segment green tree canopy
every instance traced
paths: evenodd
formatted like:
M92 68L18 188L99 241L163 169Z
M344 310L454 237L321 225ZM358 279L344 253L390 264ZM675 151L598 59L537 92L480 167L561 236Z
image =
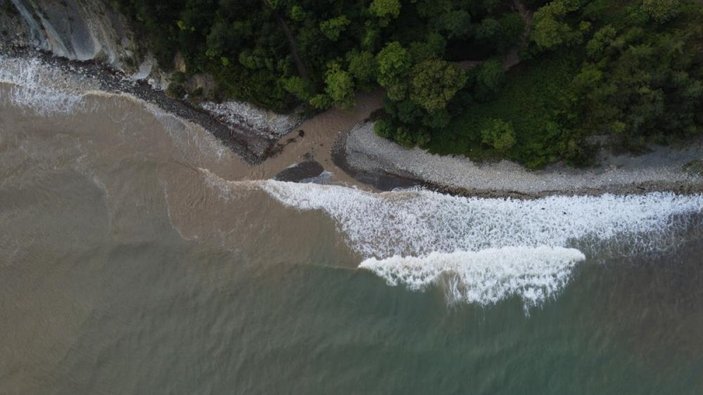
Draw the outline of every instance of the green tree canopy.
M485 125L481 132L482 142L499 152L506 152L515 145L516 141L515 133L512 124L506 122L501 119L490 119Z
M333 64L327 71L325 75L325 92L327 93L334 103L342 107L351 107L354 102L354 83L351 75L346 71L342 70L339 64Z
M671 20L681 12L681 5L680 0L643 0L642 7L645 12L658 23L664 23Z
M458 66L439 59L430 59L422 62L414 66L411 72L410 99L424 109L429 112L441 110L445 108L449 102L464 85L467 79L466 74Z
M383 87L387 89L387 96L393 100L402 100L405 96L407 92L407 86L406 75L412 66L411 58L408 51L398 42L391 42L384 47L378 54L376 58L378 70L377 79L378 83Z
M581 5L581 0L555 0L540 8L534 15L534 27L532 33L532 39L540 49L551 49L561 45L579 42L582 38L582 34L579 29L572 27L567 18L568 15L580 9Z
M332 41L337 41L342 33L344 32L351 22L345 15L340 16L323 21L320 25L320 29L325 36Z
M370 52L353 50L346 54L346 59L348 63L348 68L349 72L359 84L364 85L369 84L374 78L376 74L376 59Z
M397 18L400 13L401 5L400 0L373 0L368 10L374 15L381 18Z

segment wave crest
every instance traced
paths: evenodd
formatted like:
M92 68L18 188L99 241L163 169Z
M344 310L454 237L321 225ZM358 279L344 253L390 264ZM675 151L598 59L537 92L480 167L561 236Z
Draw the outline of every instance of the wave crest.
M555 196L532 200L465 198L421 190L398 191L376 194L342 187L267 181L260 184L261 188L283 204L301 210L320 210L332 217L352 248L365 258L360 267L374 272L392 285L402 284L413 290L420 290L443 279L449 302L465 301L470 303L491 304L513 295L519 295L527 307L538 305L552 296L568 283L573 266L586 258L582 252L568 247L599 251L609 244L617 254L648 253L672 247L677 240L670 235L690 225L690 220L703 212L703 196L666 193L652 193L644 195Z
M452 303L461 302L476 303L484 305L494 304L513 295L519 296L527 307L535 306L552 297L568 283L574 264L585 260L585 256L580 250L557 247L540 246L535 248L525 247L507 247L496 249L487 249L475 252L461 251L450 253L432 253L424 257L406 257L396 256L384 259L369 258L363 261L358 267L372 272L385 279L390 286L404 285L413 290L423 290L432 285L440 282L444 285L448 301Z

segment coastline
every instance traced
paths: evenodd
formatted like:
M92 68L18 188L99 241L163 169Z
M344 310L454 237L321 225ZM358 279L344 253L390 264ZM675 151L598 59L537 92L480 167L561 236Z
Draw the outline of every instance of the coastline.
M75 60L55 56L47 51L34 49L27 47L13 47L4 49L0 54L10 58L28 60L37 59L46 65L57 68L66 73L78 76L82 79L88 79L97 84L97 89L106 93L130 95L154 105L168 113L202 127L208 131L226 146L237 154L249 164L255 164L260 163L270 155L276 144L276 140L243 124L233 127L209 112L188 102L170 97L163 91L154 88L145 80L132 79L123 73L98 61L92 60L85 61Z
M454 195L500 198L535 198L557 195L641 194L666 191L681 194L694 194L703 193L703 174L687 170L687 164L703 161L703 137L697 138L684 148L678 148L661 146L652 147L650 152L637 156L629 154L615 155L601 152L598 166L579 170L562 164L556 164L539 171L530 171L515 163L505 160L494 163L476 163L465 157L441 156L429 153L418 148L408 149L375 135L371 122L362 122L339 138L334 155L335 163L356 178L373 185L378 189L385 190L393 189L393 180L403 186L417 186Z
M124 94L133 96L155 106L185 122L190 122L206 130L246 162L246 179L276 179L290 181L335 183L371 191L388 191L397 188L420 187L452 195L526 199L557 195L639 194L666 191L682 194L703 194L703 173L695 174L684 169L687 163L703 160L703 138L698 138L685 148L656 147L650 152L639 156L602 154L597 168L575 169L559 164L537 171L529 171L517 164L506 161L478 164L465 157L440 156L431 154L418 148L407 149L375 135L369 117L372 112L382 106L382 93L378 91L359 95L355 106L347 110L333 108L304 120L285 134L277 134L242 123L235 124L188 102L170 97L141 80L131 79L124 74L96 61L79 61L56 57L46 52L23 47L3 51L5 56L23 59L36 58L47 65L98 83L98 90L111 94Z

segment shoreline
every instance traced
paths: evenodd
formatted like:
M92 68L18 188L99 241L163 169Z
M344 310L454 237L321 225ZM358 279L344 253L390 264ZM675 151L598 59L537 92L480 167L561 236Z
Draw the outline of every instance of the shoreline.
M381 91L358 95L356 106L347 110L333 108L306 119L278 138L244 124L235 126L209 112L186 101L169 97L162 91L155 89L144 80L133 80L124 74L96 61L79 61L56 57L44 51L23 47L3 51L2 55L27 60L35 58L47 65L97 82L99 90L111 94L127 94L153 105L185 122L193 123L215 137L249 166L244 179L280 179L293 182L316 179L370 191L388 191L398 188L419 187L451 195L490 198L509 198L528 199L558 195L643 194L666 191L681 194L703 194L703 173L694 174L682 168L689 161L703 162L703 138L698 138L684 149L658 147L645 155L604 155L599 166L586 169L575 169L560 165L553 165L544 170L530 171L512 162L484 163L478 164L465 157L437 156L416 148L407 149L375 135L369 118L371 113L382 106ZM281 174L298 174L291 179L279 178ZM319 178L324 172L332 176Z
M651 152L637 156L628 154L618 155L602 153L599 166L582 169L570 168L563 164L557 164L538 171L529 171L516 163L505 160L491 163L476 163L465 157L439 156L417 148L408 149L374 135L371 122L364 122L357 125L339 138L333 156L336 165L354 177L381 190L391 190L396 187L420 187L442 193L467 197L531 199L559 195L563 196L600 195L605 194L628 195L656 192L672 192L678 194L703 194L703 174L684 169L689 162L703 163L703 137L697 138L684 149L663 146L653 147Z
M9 49L5 48L0 54L10 58L26 60L36 59L49 66L58 68L63 72L74 74L91 79L99 84L98 90L108 93L131 95L148 103L155 105L164 111L177 117L193 123L205 129L249 164L258 164L268 158L277 143L277 139L268 138L254 130L243 125L239 125L235 128L220 120L217 116L186 101L170 97L163 91L155 89L144 79L136 80L117 70L96 60L80 61L55 56L47 51L34 49L27 47L14 47Z

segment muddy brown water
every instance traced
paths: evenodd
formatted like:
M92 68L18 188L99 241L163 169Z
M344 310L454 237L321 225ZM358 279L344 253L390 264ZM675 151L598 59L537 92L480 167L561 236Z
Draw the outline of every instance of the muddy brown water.
M464 302L449 304L441 282L420 292L388 283L369 271L356 269L370 247L382 258L399 243L426 249L433 233L453 229L486 236L486 246L497 240L541 240L541 232L571 231L580 216L595 212L618 216L596 200L574 200L573 220L553 223L527 219L519 230L508 222L537 213L572 215L562 200L544 201L548 211L525 203L445 197L419 193L368 193L352 188L260 182L309 154L330 170L329 144L366 112L330 112L301 126L306 135L260 167L249 166L202 130L128 98L96 94L83 97L65 111L42 113L13 99L13 85L0 86L0 393L44 394L209 393L351 393L620 394L703 394L703 243L698 221L662 232L664 249L657 251L626 236L613 243L582 248L587 258L569 269L569 280L556 294L526 312L520 288L490 303ZM640 222L653 224L661 205L691 205L684 217L696 216L697 201L660 197L624 204L619 212L651 210ZM636 252L624 256L618 253L626 245ZM432 228L436 214L444 225ZM500 282L503 277L487 276L486 281ZM480 288L486 284L469 283L464 286Z

